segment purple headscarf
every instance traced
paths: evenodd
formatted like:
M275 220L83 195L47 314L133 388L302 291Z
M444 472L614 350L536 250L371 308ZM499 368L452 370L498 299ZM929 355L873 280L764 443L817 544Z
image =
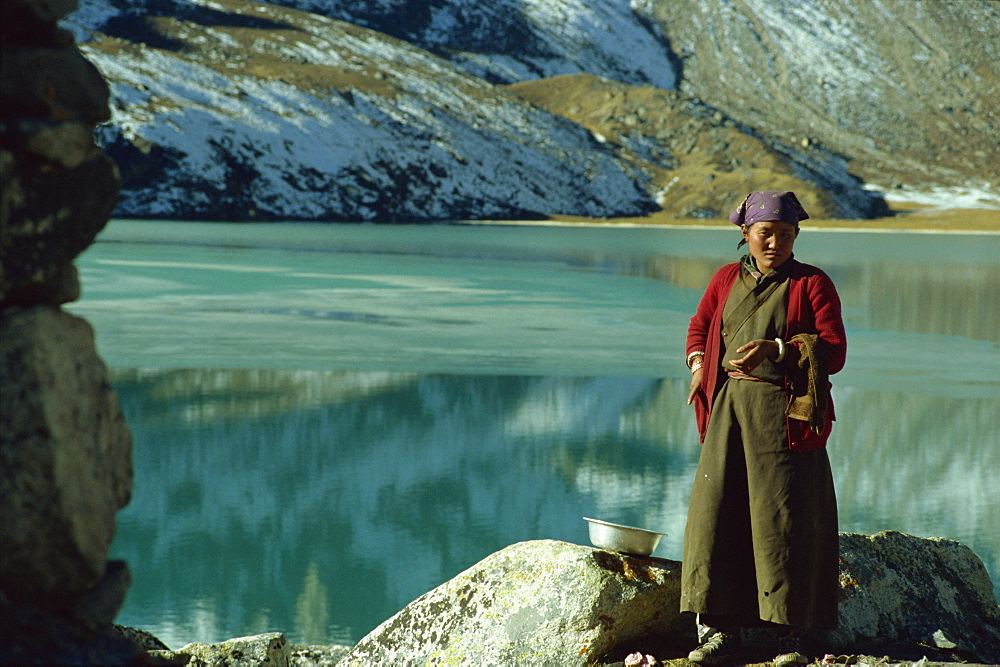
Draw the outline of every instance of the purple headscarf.
M740 205L730 214L729 218L734 224L749 226L757 222L766 221L783 221L797 227L800 220L809 218L808 214L800 204L794 192L786 191L761 191L750 193Z

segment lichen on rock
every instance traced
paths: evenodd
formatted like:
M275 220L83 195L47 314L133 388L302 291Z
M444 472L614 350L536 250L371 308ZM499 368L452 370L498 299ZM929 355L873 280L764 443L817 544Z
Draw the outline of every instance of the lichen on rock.
M990 578L981 560L966 546L954 540L918 537L894 531L885 531L870 535L840 533L840 585L841 595L838 630L821 634L821 640L836 652L858 652L859 647L897 641L919 642L940 648L959 649L988 662L1000 662L1000 614Z
M542 540L512 544L414 601L359 642L341 664L350 665L422 662L457 664L591 663L617 644L650 633L694 634L693 620L679 615L679 564L668 560L629 556L551 540Z

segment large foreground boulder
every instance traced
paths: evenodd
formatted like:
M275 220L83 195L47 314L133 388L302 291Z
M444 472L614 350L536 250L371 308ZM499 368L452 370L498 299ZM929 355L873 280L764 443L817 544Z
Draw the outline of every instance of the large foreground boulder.
M27 308L8 308L0 312L0 384L3 412L0 422L0 532L0 585L10 596L34 599L40 596L73 597L91 588L104 576L109 548L115 529L115 514L130 498L132 480L131 437L110 384L107 368L96 354L92 329L85 321L50 305Z
M680 564L674 561L626 556L557 541L544 540L518 543L503 549L414 601L361 640L340 665L409 664L579 664L593 662L620 643L653 634L694 634L694 618L679 615Z
M132 481L131 437L109 382L108 370L96 354L92 329L86 322L49 304L25 308L11 307L0 310L0 566L0 664L129 664L137 658L137 650L112 631L111 622L121 606L131 581L126 563L106 559L115 530L115 513L129 501Z
M679 612L680 563L663 559L631 557L561 542L547 540L517 543L489 557L411 603L360 641L340 665L424 663L467 664L587 664L610 660L636 649L663 659L683 657L694 644L694 617ZM814 653L896 655L903 659L933 654L939 659L1000 663L1000 615L989 577L980 559L967 547L950 539L920 538L889 530L873 535L841 533L840 616L838 631L811 632L807 638ZM768 631L747 632L749 655L768 642Z
M108 552L115 530L115 514L128 503L132 489L132 439L111 386L107 368L95 351L93 330L85 321L50 305L30 308L6 308L0 315L0 394L3 398L3 414L0 420L0 525L0 583L9 594L27 598L48 595L72 596L91 588L104 574Z
M308 667L327 665L438 664L547 664L570 665L617 663L634 651L665 661L684 657L695 643L693 615L679 613L680 563L664 559L632 557L557 541L545 540L518 543L504 549L415 600L352 647L291 646L280 632L241 638L215 644L190 644L176 651L151 650L145 655L160 664L194 664L245 665L284 664ZM886 656L890 662L912 662L928 656L936 662L971 662L1000 664L1000 614L988 574L976 554L958 542L886 531L873 535L841 533L840 604L839 630L808 633L808 647L813 655ZM761 662L772 655L768 630L745 631L744 661Z
M885 531L872 535L840 533L840 582L839 629L833 632L819 633L816 639L834 653L857 653L865 650L876 651L888 644L906 642L957 651L969 658L993 664L1000 663L1000 612L990 578L982 562L970 548L956 541L938 538L921 538L894 531Z

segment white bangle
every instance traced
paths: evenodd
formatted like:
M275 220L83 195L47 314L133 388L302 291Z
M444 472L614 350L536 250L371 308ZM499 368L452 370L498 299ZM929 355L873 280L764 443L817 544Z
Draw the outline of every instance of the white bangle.
M774 363L778 363L782 362L785 356L786 350L786 345L784 341L780 338L775 338L774 341L778 346L778 356L774 359Z
M686 359L686 365L690 368L692 367L694 359L699 356L704 357L705 353L704 351L694 351L689 354Z

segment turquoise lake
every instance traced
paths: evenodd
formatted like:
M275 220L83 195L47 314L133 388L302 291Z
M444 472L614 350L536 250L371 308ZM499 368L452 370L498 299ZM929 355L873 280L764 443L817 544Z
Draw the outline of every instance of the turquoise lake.
M683 360L686 325L711 274L722 264L738 258L736 229L435 225L215 224L116 220L78 260L85 295L66 309L91 321L134 437L135 482L132 502L120 513L112 557L128 561L135 580L117 622L149 630L171 646L281 630L295 643L353 643L410 601L505 546L522 540L555 539L588 544L584 515L667 532L655 555L679 560L688 497L699 450L693 416L685 401L689 376ZM838 494L841 530L868 533L886 530L959 540L973 549L1000 584L1000 263L1000 235L805 231L796 243L796 258L827 270L839 288L849 337L848 366L833 378L838 417L829 446Z

